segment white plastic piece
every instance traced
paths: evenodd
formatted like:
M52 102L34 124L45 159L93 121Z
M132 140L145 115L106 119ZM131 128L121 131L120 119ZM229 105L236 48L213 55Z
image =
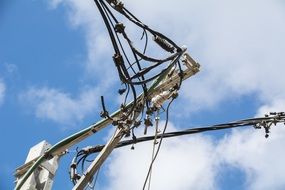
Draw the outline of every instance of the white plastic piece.
M27 157L25 163L27 163L40 156L43 154L45 154L43 153L51 147L51 146L47 141L43 141L34 146L30 149Z
M153 106L157 108L161 108L162 104L168 99L169 99L172 93L168 90L166 91L164 91L161 93L152 98L151 103L152 101Z
M173 88L179 85L180 81L181 80L185 80L190 77L196 74L199 70L200 66L188 53L184 53L182 57L182 61L185 66L182 76L181 75L179 70L174 67L170 69L170 70L168 74L164 80L156 87L156 91L152 95L152 99L151 99L153 106L157 108L161 108L162 104L168 99L171 97ZM186 51L186 45L181 48Z
M54 176L58 167L59 156L54 156L53 158L42 163L29 177L21 188L21 190L50 190L52 189L53 179ZM29 166L33 163L35 159L44 154L51 146L48 142L44 141L42 141L30 149L30 150L24 165L17 169L15 174L16 178L17 178L16 183L20 182L23 175L26 171Z

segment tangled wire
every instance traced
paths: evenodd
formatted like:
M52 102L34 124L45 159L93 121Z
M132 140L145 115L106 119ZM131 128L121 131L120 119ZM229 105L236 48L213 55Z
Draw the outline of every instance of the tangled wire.
M101 100L102 108L101 117L111 120L113 125L119 128L125 128L125 136L132 136L132 140L135 142L137 138L135 134L134 129L140 126L143 122L145 126L145 135L147 132L147 128L153 126L152 121L153 113L163 108L161 104L168 99L171 99L166 109L166 123L163 132L160 137L162 139L167 127L169 108L172 102L177 96L177 92L180 88L185 74L182 69L181 58L185 54L186 48L180 47L164 35L152 29L141 21L128 10L120 0L94 0L106 27L114 50L113 60L115 65L121 82L124 87L118 90L120 95L125 95L123 103L121 105L121 114L117 117L111 117L105 105L104 97L101 95ZM88 161L87 157L94 152L90 147L78 151L72 162L70 169L70 178L74 185L83 176L85 162ZM140 39L145 39L143 49L139 50L134 44L134 42L127 33L125 24L117 18L115 12L129 22L142 31L142 35ZM149 44L149 36L151 36L156 47L162 52L168 55L159 58L147 55L147 51ZM152 101L153 96L156 87L166 78L172 78L170 83L165 82L165 89L157 94L156 101ZM161 139L156 152L153 156L143 189L150 175L153 163L156 158L160 148L162 141ZM133 102L126 104L130 93L132 94ZM77 172L77 165L81 165L81 172ZM190 74L196 73L198 70L191 72ZM142 94L138 95L139 90ZM190 76L188 72L188 77Z
M126 120L130 115L134 113L135 109L141 109L141 112L145 106L148 112L151 112L150 104L148 84L156 79L160 76L162 76L169 72L170 69L176 67L181 68L180 58L186 49L181 48L171 40L164 35L152 29L143 23L128 10L121 1L115 0L95 0L95 3L102 17L112 43L114 51L113 59L120 79L124 87L125 88L119 89L119 94L125 94L124 101L121 106L121 109L125 112L120 119L122 121ZM118 20L112 10L114 10L136 26L142 30L143 34L141 39L145 38L145 44L142 51L135 47L133 42L130 38L126 31L126 26ZM151 35L154 42L158 44L160 49L161 50L170 54L169 56L162 58L151 57L146 54L149 42L149 35ZM110 119L104 103L104 99L101 97L103 110L101 116ZM127 108L126 102L131 91L134 103L132 104L131 108ZM138 88L141 88L143 92L143 98L138 99ZM131 51L130 55L125 52L127 48ZM124 46L123 40L128 47ZM131 60L135 60L132 63Z

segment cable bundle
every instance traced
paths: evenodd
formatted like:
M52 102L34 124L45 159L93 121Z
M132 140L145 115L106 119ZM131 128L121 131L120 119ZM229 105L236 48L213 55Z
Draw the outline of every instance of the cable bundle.
M179 90L185 75L190 76L196 73L198 70L193 70L193 74L191 74L194 67L193 63L183 63L186 65L191 65L191 69L188 68L188 73L184 73L180 61L187 48L181 48L164 35L152 29L143 23L128 10L124 6L122 2L117 0L94 0L97 7L102 17L110 37L114 51L113 59L121 81L125 88L118 90L120 95L125 94L124 102L121 105L121 114L117 117L111 117L106 108L103 95L101 98L102 108L101 117L112 121L112 124L124 130L124 136L128 136L132 135L132 140L136 142L136 137L134 133L134 129L144 123L145 127L145 135L149 126L152 126L152 116L155 111L159 112L159 109L163 109L162 104L170 98L166 111L166 123L163 132L160 136L160 140L158 148L153 156L153 160L150 166L150 169L147 175L146 182L151 172L151 168L158 153L167 127L168 119L168 113L170 105L177 96L177 91ZM74 158L70 167L70 177L73 184L76 184L83 174L84 170L84 166L88 156L94 152L96 148L89 147L82 150L78 151L76 157ZM113 12L117 12L144 32L141 39L145 38L144 47L142 51L135 47L133 42L125 30L126 26L118 20ZM148 47L149 35L151 35L153 40L158 46L159 50L164 52L167 56L160 58L147 55L146 52ZM133 96L133 102L127 105L126 102L130 91ZM162 91L157 92L157 89L164 81L164 87ZM77 171L77 165L81 165L81 175ZM137 96L139 89L142 89L142 94ZM166 79L172 79L167 85ZM148 85L151 81L152 85ZM196 62L192 60L191 62Z
M128 119L139 107L142 111L145 106L149 112L150 109L150 101L148 97L149 92L148 83L152 82L156 79L167 74L171 68L175 67L181 68L180 62L179 60L186 49L181 48L171 40L164 35L152 29L143 23L128 10L120 0L94 0L95 3L102 17L110 37L114 51L113 59L121 81L126 86L118 91L121 95L125 93L125 100L122 104L122 109L126 112L120 119L121 121ZM126 26L120 21L117 18L113 12L118 13L130 22L143 31L143 36L145 39L145 44L143 50L139 50L135 47L133 42L130 38L126 31ZM163 58L158 58L146 55L146 52L148 47L149 35L151 35L154 42L158 44L160 51L166 52L169 55ZM126 108L126 101L130 91L132 93L134 101L130 110ZM144 97L138 101L137 93L138 95L138 88L142 89ZM107 111L104 108L102 116L106 118L108 117ZM128 55L126 50L131 51ZM104 105L103 99L101 104ZM130 61L134 59L134 63Z

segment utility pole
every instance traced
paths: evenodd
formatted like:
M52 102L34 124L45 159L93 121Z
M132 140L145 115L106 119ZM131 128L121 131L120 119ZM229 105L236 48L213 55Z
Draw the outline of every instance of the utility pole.
M58 159L61 155L65 155L66 149L80 142L86 138L96 133L113 122L109 118L105 118L97 123L61 141L53 146L49 146L44 149L38 154L35 155L33 160L27 160L25 165L20 167L21 173L20 179L19 176L19 169L16 170L15 176L18 180L17 181L16 190L34 190L27 188L26 184L32 184L32 186L37 186L40 182L35 180L30 182L28 179L33 173L38 179L39 175L34 172L39 167L48 160L56 158ZM170 72L173 74L169 75L165 74L164 76L160 77L150 86L148 95L158 106L163 104L171 95L170 90L179 83L180 80L185 80L199 72L200 65L187 53L184 53L182 57L182 61L184 65L183 75L182 78L177 70L169 69L168 73ZM85 176L82 176L80 180L78 185L78 189L84 188L93 176L103 163L107 157L117 145L125 134L126 125L122 127L117 127L117 131L114 137L110 140L107 145L92 163L88 169ZM122 115L122 110L119 110L110 115L111 118L115 118ZM144 98L142 93L137 100L140 101ZM127 107L131 107L133 102L132 102L127 105ZM51 184L49 188L44 190L51 190ZM58 163L56 161L56 169ZM73 188L77 190L77 186ZM185 47L184 52L187 51Z
M111 153L125 134L124 131L126 129L121 128L120 129L116 129L115 133L108 142L103 149L96 158L91 164L85 173L85 175L80 178L80 179L74 187L73 190L83 190L91 180L94 175L99 169L103 163Z
M208 131L218 130L251 125L257 128L264 128L267 138L271 126L276 124L285 120L285 116L284 112L278 113L272 113L264 118L256 118L243 120L235 122L199 128L194 128L182 131L166 133L167 122L162 134L157 134L154 136L135 138L133 133L133 141L120 141L123 137L128 135L144 121L146 133L147 127L152 126L152 117L154 112L159 112L165 102L169 99L171 100L166 109L166 122L168 119L168 109L173 99L176 98L180 89L182 82L200 71L200 65L187 53L184 46L180 47L170 39L159 32L152 29L147 25L143 23L127 9L120 0L94 0L95 3L102 17L112 43L114 50L113 60L119 75L120 80L125 87L124 89L119 89L119 95L125 94L125 100L117 111L110 115L106 109L103 96L101 96L101 100L103 111L101 114L102 120L64 139L52 146L44 141L35 146L31 149L24 165L16 169L15 177L17 178L15 190L51 190L54 176L58 166L59 158L67 152L67 149L79 143L88 137L92 136L104 128L111 124L115 127L115 132L107 144L98 148L91 148L84 152L78 152L71 165L70 177L75 186L72 190L83 190L92 180L92 178L115 148L127 145L134 142L141 142L157 138L161 139L158 147L160 147L163 138L185 135ZM126 26L113 14L112 10L123 16L131 23L143 31L141 39L145 38L144 49L140 51L134 44L130 37L125 30ZM96 152L100 152L88 168L81 176L76 172L76 166L82 159L77 160L78 157L88 155ZM152 36L153 42L168 56L156 57L146 54L149 39L148 35ZM129 97L129 91L133 96L133 101L127 104L125 103ZM132 59L125 53L131 52ZM156 156L152 160L151 167L156 157ZM127 45L128 51L123 47ZM155 155L158 155L158 149ZM124 43L120 42L124 39ZM148 175L145 182L147 182Z
M117 128L115 133L114 135L108 142L104 147L103 149L96 158L91 164L85 173L80 179L74 187L73 190L83 190L91 180L91 179L94 175L99 169L108 156L110 155L113 150L118 144L125 134L125 133L128 129L128 126L122 126ZM157 90L152 93L151 94L151 98L152 96L154 102L153 103L158 107L162 105L172 94L168 92L179 82L180 78L178 72L172 76L167 78L167 77L157 86ZM183 63L185 64L186 68L183 72L184 76L182 80L185 80L191 76L199 71L199 69L200 65L192 59L190 55L186 53L183 56Z
M56 173L57 167L58 169L59 156L54 156L53 158L42 163L40 165L30 176L22 187L23 190L51 190L53 182L53 179ZM23 175L35 160L40 156L44 154L44 152L48 150L51 146L48 142L44 141L43 141L31 148L27 157L24 165L16 169L15 175L16 179L16 184L20 183L22 179Z

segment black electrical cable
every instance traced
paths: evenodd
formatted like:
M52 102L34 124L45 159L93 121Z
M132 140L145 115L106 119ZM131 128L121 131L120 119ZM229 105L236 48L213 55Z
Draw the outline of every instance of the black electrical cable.
M155 79L161 75L162 75L170 69L175 63L175 61L171 63L168 67L164 69L159 73L155 75L150 78L147 79L143 81L134 82L130 82L130 84L137 85L147 83ZM127 83L129 83L128 81Z
M105 11L105 14L107 14L107 18L108 18L112 25L114 30L115 30L115 27L111 21L111 20L107 13L109 13L116 23L117 24L119 23L115 17L104 2L101 0L101 2ZM134 73L135 75L136 73L134 69L133 69L131 64L125 52L121 42L120 41L119 36L118 38L117 32L115 32L117 39L119 42L121 48L126 59L129 64L129 65L132 69ZM134 56L139 69L140 71L141 69L141 65L140 67L139 61L134 50L133 46L131 44L130 40L127 40L128 43L132 51ZM126 33L123 31L122 30L123 35L128 39ZM143 88L146 93L146 87L144 84ZM144 78L142 75L142 80L144 80ZM145 44L145 48L146 50L146 46Z
M85 161L90 154L86 154L85 157L84 155L81 163L81 168L83 174L84 171Z
M144 53L140 53L132 44L131 40L129 39L124 31L122 31L122 33L124 37L127 41L129 45L133 52L135 58L136 58L136 62L139 64L138 58L137 60L136 55L137 54L142 58L148 61L155 62L164 62L169 60L174 57L173 56L163 60L156 59L145 56ZM102 5L103 3L105 8L112 17L112 19L113 17L115 21L118 25L118 23L117 19L116 21L114 15L112 13L108 8L104 2L102 0ZM146 45L145 43L145 47L144 51L145 53L146 47L147 43ZM139 65L137 66L140 67Z
M134 96L132 107L131 107L129 112L125 115L123 115L121 119L123 120L127 119L134 110L136 106L137 102L137 98L136 91L133 85L131 84L130 86L133 94L133 98Z
M116 60L116 58L120 59L120 51L118 46L114 35L109 22L108 23L108 19L104 13L104 11L100 4L99 4L98 0L94 0L95 3L102 17L108 32L111 39L111 41L113 45L114 51L115 51L114 60ZM121 80L126 80L126 78L128 78L128 74L127 77L122 78L123 75L122 75L120 67L119 67L120 65L115 61ZM124 71L123 69L122 71Z
M115 36L116 36L124 55L129 65L132 69L134 73L134 77L130 77L128 73L128 69L122 64L116 64L120 77L121 78L123 82L134 85L142 85L142 86L145 96L147 96L147 92L146 83L147 83L153 80L163 73L166 69L163 70L158 74L152 77L145 80L144 79L144 75L160 65L164 62L168 61L175 58L177 55L177 53L165 59L161 60L151 58L144 55L144 53L141 53L134 47L133 47L132 43L124 31L123 29L122 31L121 31L124 37L127 41L131 49L136 60L137 65L140 71L139 72L141 73L136 73L132 67L132 65L127 57L123 47L117 34L117 32L115 32ZM115 31L115 27L111 20L111 19L108 15L109 13L111 17L112 17L116 24L120 23L118 21L112 13L104 2L105 1L99 0L100 4L101 2L101 7L98 5L98 7L106 25L108 31L111 30L110 22L113 27ZM163 61L147 68L142 69L139 63L140 58L139 60L137 56L138 55L143 59L145 59L149 61ZM113 44L115 44L114 34L111 32L109 32L112 39ZM156 36L157 35L167 41L162 35L156 33ZM143 27L145 33L147 36L146 28ZM113 7L112 5L112 1L107 2ZM119 49L117 52L117 56L120 56L119 51ZM145 44L145 47L144 52L146 51L147 44ZM140 81L131 81L135 79L137 79ZM96 4L99 4L97 0ZM138 20L137 17L136 20ZM139 79L142 78L142 80Z
M127 66L127 70L129 70L132 66L136 64L136 61L132 62L129 66L128 68ZM142 59L143 58L138 59L141 61Z
M131 21L138 26L147 30L154 35L156 35L164 39L169 43L173 45L177 50L177 51L181 51L181 49L178 45L177 46L174 42L164 35L154 30L153 30L146 25L139 21L135 19L133 18L135 18L133 14L124 7L123 6L123 11L119 12L122 14ZM130 14L130 16L126 14L126 13Z
M105 14L107 14L107 18L108 18L110 23L112 24L114 30L115 27L107 13L108 13L109 13L116 23L118 24L118 22L114 16L105 3L102 0L100 1L103 6L103 8L105 12ZM130 62L127 56L120 40L116 32L115 33L115 34L119 43L123 53L134 74L136 74L136 71L135 71L130 63ZM144 90L144 95L147 96L147 88L145 84L142 84L143 92ZM139 70L141 70L141 68L138 60L135 53L133 52L136 59L136 61L138 65ZM142 80L144 80L144 76L141 76ZM127 97L126 95L125 102ZM139 81L141 81L140 78ZM147 106L148 108L148 105Z
M113 33L107 19L108 19L104 13L104 11L100 5L99 5L98 1L95 0L95 2L99 10L107 28L113 44L115 51L117 55L120 55L120 51L119 50ZM133 93L134 99L134 103L132 107L130 112L128 113L126 117L123 118L127 118L131 113L134 109L136 102L136 93L134 87L131 85L130 84ZM129 77L126 71L123 73L127 74L127 76L123 78L129 78ZM120 70L118 67L118 69L120 75ZM126 69L122 68L124 72L124 70ZM123 76L119 77L122 78L122 77Z
M104 98L105 97L101 96L101 103L103 111L101 113L101 117L111 119L109 120L113 120L114 119L110 117L108 111L107 112L105 105Z
M149 57L145 55L135 48L132 44L132 42L128 37L124 31L123 34L122 32L124 38L125 38L134 54L137 54L144 60L152 62L165 62L165 60L157 59Z
M84 154L80 155L81 156L77 161L77 165L85 158L83 157L89 154L90 153L82 153ZM78 155L78 157L79 157L79 156Z
M180 81L179 79L179 83L177 89L178 90L179 90L182 84L183 78L184 76L182 75L184 75L181 65L180 61L178 60L179 75Z
M118 41L124 56L127 62L134 73L135 75L136 73L129 60L128 56L127 56L122 44L118 35L116 31L115 33L115 37L116 35L117 41ZM106 5L103 1L100 1L103 6L102 6L105 13L107 17L113 28L114 29L115 27L111 20L111 19L107 13L107 12L111 13L110 11ZM115 15L111 14L112 18L114 19L117 24L118 22L114 16Z
M159 66L165 62L163 60L162 62L158 62L155 64L147 68L140 72L139 71L136 75L138 76L133 76L132 78L139 77L140 75L144 75L145 74L151 70ZM169 65L168 67L172 67L173 65L177 63L182 55L182 53L179 53L175 54L167 58L168 59L167 61L173 60L172 61Z
M108 32L111 39L112 44L115 52L116 54L120 54L120 52L117 44L113 33L109 23L108 22L108 21L105 14L104 15L104 10L103 12L102 8L99 3L98 0L94 0L95 3L102 17Z
M190 128L185 130L165 133L165 129L163 134L158 134L156 139L160 139L180 136L193 134L211 131L221 130L228 129L236 128L240 127L253 126L258 129L262 127L268 130L265 130L265 134L269 133L269 127L273 124L275 125L279 123L284 123L285 125L285 115L279 115L264 117L245 119L237 121L209 126L194 128ZM77 152L76 157L72 160L77 161L75 167L81 162L87 158L90 154L93 154L99 152L103 149L105 145L97 145L99 146L85 148ZM126 146L131 145L137 143L153 140L156 136L150 136L137 138L134 135L132 140L125 140L120 142L116 147L117 148ZM76 183L77 178L71 178L73 183ZM71 166L74 167L73 163ZM72 169L76 170L76 168Z
M131 82L131 84L136 85L140 84L147 83L155 79L159 76L164 74L166 72L172 67L173 67L174 63L175 65L176 63L179 59L181 55L177 56L179 57L175 57L177 58L171 62L168 66L168 67L164 69L159 73L155 75L150 78L147 79L143 81L133 82ZM141 75L145 73L143 73L138 73L138 75Z
M148 35L146 30L144 28L143 30L143 36L142 34L141 41L143 38L145 34L145 40L146 38L145 43L145 44L143 52L144 55L146 52L146 51L148 44Z
M285 116L282 116L276 120L275 117L266 117L254 118L236 121L222 124L218 124L209 126L193 128L186 129L186 130L171 132L165 133L163 136L164 138L168 138L187 135L206 132L220 130L236 128L250 126L254 126L262 122L269 123L274 123L272 122L279 123L284 123L285 121ZM130 145L134 143L138 143L153 140L155 136L147 136L145 137L141 137L136 139L136 141L130 140L125 140L120 142L116 147L117 148L118 148ZM93 147L89 152L90 154L100 152L104 147L104 145L100 145ZM158 138L159 140L162 136L162 134L158 134Z
M113 43L114 46L114 44L118 45L116 43L116 41L112 32L112 30L110 33L109 29L110 31L111 29L110 25L108 21L108 17L104 14L104 11L97 1L95 0L95 2L102 16L109 33ZM131 111L124 117L122 118L126 119L132 112L133 111L136 104L136 91L133 85L131 83L130 85L134 98L134 102L132 108L131 106ZM121 66L121 69L123 69L123 72L128 76L124 77L123 78L123 79L127 80L129 80L125 78L131 78L128 75L128 73L124 67L122 68ZM115 52L118 54L120 54L120 52L118 48L116 45ZM119 74L121 79L122 79L122 74L120 69L118 67Z

